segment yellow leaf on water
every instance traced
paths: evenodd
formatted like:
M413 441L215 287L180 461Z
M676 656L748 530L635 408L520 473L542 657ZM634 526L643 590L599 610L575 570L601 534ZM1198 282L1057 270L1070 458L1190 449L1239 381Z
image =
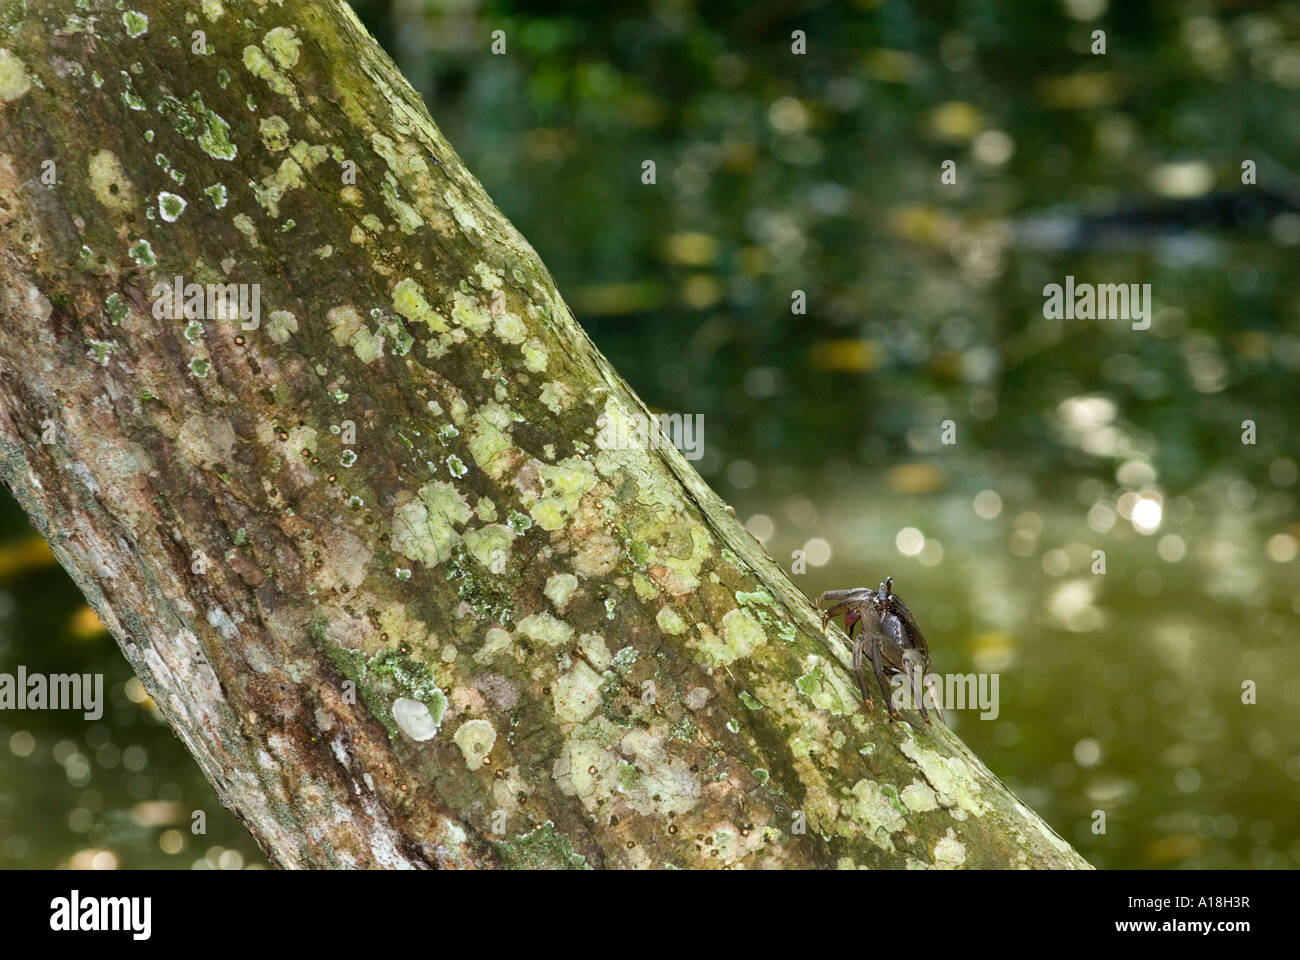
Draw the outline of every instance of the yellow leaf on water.
M88 605L82 607L75 612L71 618L70 629L73 635L79 639L88 639L98 636L107 630L93 609Z
M45 540L38 536L31 536L16 542L0 545L0 582L20 575L29 571L53 565L57 562Z
M877 341L866 339L836 339L815 344L812 348L812 363L817 370L841 372L859 372L873 369L880 365L883 352L880 345Z
M1143 850L1146 864L1156 865L1189 859L1200 854L1202 849L1202 840L1194 835L1183 834L1163 837L1148 842Z
M896 465L888 470L888 481L892 490L902 493L917 493L932 492L942 488L944 481L944 474L936 465L926 462L915 462Z

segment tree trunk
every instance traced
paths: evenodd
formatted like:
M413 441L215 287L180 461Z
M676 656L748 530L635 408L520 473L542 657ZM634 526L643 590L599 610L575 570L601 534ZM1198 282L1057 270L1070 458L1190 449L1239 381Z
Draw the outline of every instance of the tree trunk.
M126 13L101 0L6 6L0 75L0 473L108 627L174 729L271 858L287 867L568 867L1087 866L1079 855L1015 797L947 730L888 723L857 700L842 632L823 635L815 610L677 451L607 442L647 411L577 326L540 260L460 163L413 92L344 3L135 3ZM248 284L247 316L184 287Z

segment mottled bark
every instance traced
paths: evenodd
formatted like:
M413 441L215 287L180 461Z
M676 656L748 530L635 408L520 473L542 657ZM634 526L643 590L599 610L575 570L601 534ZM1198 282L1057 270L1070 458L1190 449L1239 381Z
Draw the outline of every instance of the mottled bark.
M675 450L603 449L599 430L645 411L574 321L539 259L459 162L408 85L342 2L134 3L125 12L102 0L6 4L0 41L0 473L103 619L175 730L269 855L284 866L591 866L596 867L1085 866L1083 859L1010 793L948 731L889 724L857 703L843 634L824 635L808 602ZM158 318L156 283L260 284L258 326L228 315Z

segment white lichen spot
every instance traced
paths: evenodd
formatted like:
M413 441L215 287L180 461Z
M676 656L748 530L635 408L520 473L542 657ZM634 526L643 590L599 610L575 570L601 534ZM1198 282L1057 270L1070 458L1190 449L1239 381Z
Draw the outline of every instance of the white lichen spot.
M156 259L150 242L146 239L141 238L128 249L128 254L134 262L141 266L152 267L156 265Z
M131 10L123 12L122 20L128 36L133 39L137 38L147 33L149 21L147 15L137 11Z
M224 185L219 183L208 186L204 192L212 201L216 209L223 209L227 202L227 192Z
M955 838L954 828L949 827L945 836L936 843L934 850L934 862L936 867L942 869L957 869L964 866L966 858L966 846Z
M437 734L439 727L426 704L418 700L402 697L394 701L391 708L393 719L401 731L414 741L426 741L431 739Z
M160 191L158 195L158 207L160 215L165 222L175 222L183 212L187 205L187 201L181 196L165 191Z
M698 710L704 708L712 693L705 687L692 687L687 692L684 698L684 702L687 707L692 710Z
M474 719L465 722L457 730L453 739L463 753L468 769L480 769L496 742L496 731L492 724L484 719Z

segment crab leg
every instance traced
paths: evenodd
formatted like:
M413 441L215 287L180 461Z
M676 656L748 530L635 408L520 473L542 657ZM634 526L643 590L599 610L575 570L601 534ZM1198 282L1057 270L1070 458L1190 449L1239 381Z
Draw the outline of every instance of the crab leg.
M869 691L865 674L864 651L868 641L864 632L854 643L852 653L852 659L853 671L861 693L862 698L868 710L874 710L874 703Z
M881 661L880 650L882 637L874 634L871 638L871 658L874 672L878 683L884 696L887 710L891 723L900 718L894 707Z

